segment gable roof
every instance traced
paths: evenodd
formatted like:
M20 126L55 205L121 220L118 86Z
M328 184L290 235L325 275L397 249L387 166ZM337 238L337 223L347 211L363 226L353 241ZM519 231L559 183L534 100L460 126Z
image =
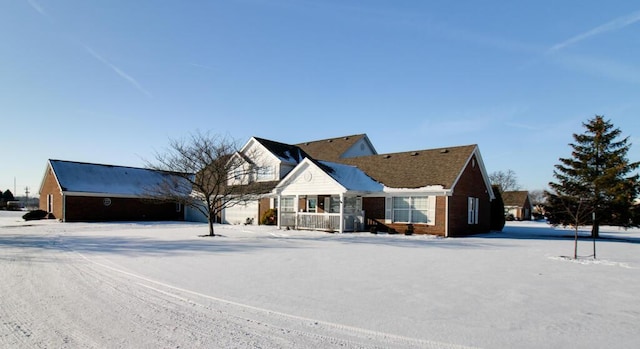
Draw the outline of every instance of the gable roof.
M506 191L501 194L503 199L504 205L507 206L517 206L521 207L525 204L528 197L528 191Z
M305 157L309 157L309 155L299 147L295 145L292 145L256 137L252 137L262 145L270 152L281 160L285 162L296 163L300 163Z
M373 150L373 147L365 134L355 134L357 135L352 135L332 138L305 142L297 144L295 145L315 159L319 160L334 161L341 159L341 156L357 143L360 140L365 139Z
M119 195L124 196L143 197L152 187L171 181L177 180L180 188L184 188L185 194L189 194L191 187L186 180L176 174L148 169L131 167L57 160L50 159L49 164L60 187L63 192Z
M379 192L383 190L383 185L374 180L361 170L355 166L325 161L318 161L311 158L306 158L279 183L275 187L276 190L290 186L300 182L299 178L305 174L310 169L315 169L314 173L321 173L329 178L329 181L336 184L346 191L359 192ZM303 181L311 181L311 176ZM327 189L323 184L323 190Z
M470 158L477 148L477 145L461 146L395 153L340 159L341 163L357 166L369 176L387 187L396 188L418 188L435 185L440 185L445 189L451 189L455 183Z

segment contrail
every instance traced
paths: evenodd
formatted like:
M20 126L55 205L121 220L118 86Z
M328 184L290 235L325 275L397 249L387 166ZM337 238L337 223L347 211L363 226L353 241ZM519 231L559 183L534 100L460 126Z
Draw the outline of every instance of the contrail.
M548 51L550 52L554 52L594 36L608 32L618 30L635 23L640 21L640 10L629 15L617 18L609 22L594 28L571 38L563 42L557 44L551 47Z
M145 94L149 97L152 97L152 94L141 86L136 79L126 73L116 66L111 63L85 44L84 48L95 58L113 70L119 76L127 81L137 89Z

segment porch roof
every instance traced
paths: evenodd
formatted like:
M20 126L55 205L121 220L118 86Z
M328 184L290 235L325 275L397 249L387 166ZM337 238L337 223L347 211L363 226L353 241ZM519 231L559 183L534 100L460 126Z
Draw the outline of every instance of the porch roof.
M383 190L383 185L374 180L361 170L355 166L348 165L325 161L319 161L319 163L323 165L322 169L330 176L348 191L367 192L379 192Z

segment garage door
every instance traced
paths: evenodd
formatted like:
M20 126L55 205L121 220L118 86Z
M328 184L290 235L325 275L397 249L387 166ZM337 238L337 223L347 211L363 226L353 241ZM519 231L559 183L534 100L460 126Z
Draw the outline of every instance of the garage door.
M253 201L246 204L239 204L225 209L223 215L223 223L232 224L244 224L248 219L252 220L252 224L258 224L258 201Z

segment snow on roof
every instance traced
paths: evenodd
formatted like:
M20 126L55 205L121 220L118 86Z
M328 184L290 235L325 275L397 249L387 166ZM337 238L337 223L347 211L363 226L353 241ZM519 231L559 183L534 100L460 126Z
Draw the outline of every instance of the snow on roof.
M352 191L375 192L383 191L383 185L375 181L361 170L354 166L325 161L318 161L322 166L326 167L325 172L344 187L348 190Z
M149 169L119 166L77 162L58 160L49 160L62 191L73 192L111 194L131 196L144 196L150 189L163 183L166 183L168 179L181 181L184 185L187 181L174 174Z

